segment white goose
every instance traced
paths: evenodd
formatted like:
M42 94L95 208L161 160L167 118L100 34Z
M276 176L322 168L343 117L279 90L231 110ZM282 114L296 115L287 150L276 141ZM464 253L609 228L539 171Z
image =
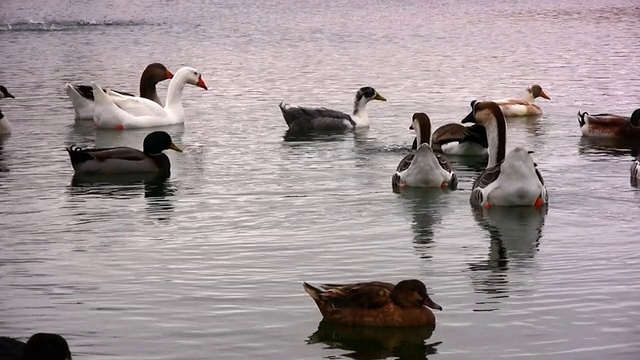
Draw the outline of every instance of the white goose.
M417 152L406 155L400 162L392 179L392 187L395 192L407 187L439 187L443 188L448 187L454 190L457 186L457 177L452 168L447 158L441 154L435 154L429 145L431 134L431 125L429 117L424 113L414 113L412 120L412 124L410 128L416 132L416 140L418 145Z
M632 164L630 169L631 175L631 185L636 187L640 186L640 155L638 155L634 160Z
M0 135L4 135L12 133L11 132L11 127L9 122L2 112L0 110ZM11 94L9 93L5 86L1 85L0 86L0 99L5 98L16 98Z
M184 111L182 103L182 92L186 84L195 85L207 90L206 85L198 71L190 67L183 67L177 71L171 80L167 92L166 102L164 107L148 99L124 96L109 90L105 93L98 85L92 82L95 100L94 122L98 128L117 129L144 128L184 123Z
M66 83L64 88L73 106L76 120L92 120L94 113L94 101L93 88L88 85L74 85ZM161 63L152 63L147 66L141 75L139 89L141 97L149 99L161 105L162 105L157 93L156 84L161 81L172 78L173 74ZM134 97L132 94L116 90L111 90L123 95Z
M470 202L473 207L510 206L531 206L540 207L548 202L548 196L543 179L528 151L520 147L515 148L505 156L506 150L506 134L507 130L506 121L499 106L495 102L475 102L472 112L461 122L465 123L470 122L482 125L486 128L489 147L489 157L487 167L473 184Z

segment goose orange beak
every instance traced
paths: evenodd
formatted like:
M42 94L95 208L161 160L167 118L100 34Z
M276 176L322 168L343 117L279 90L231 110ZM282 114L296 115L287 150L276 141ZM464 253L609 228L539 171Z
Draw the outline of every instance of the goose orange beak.
M173 74L168 70L165 70L165 75L166 79L171 79L173 78Z
M197 82L196 86L200 87L206 90L208 90L208 88L203 79L202 80L202 76L200 75Z

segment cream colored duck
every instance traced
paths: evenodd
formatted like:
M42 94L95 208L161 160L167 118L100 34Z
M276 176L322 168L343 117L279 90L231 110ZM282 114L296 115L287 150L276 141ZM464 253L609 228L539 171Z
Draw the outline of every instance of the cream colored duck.
M528 88L527 89L524 98L508 98L493 100L492 101L499 105L503 113L504 117L532 116L541 115L542 113L542 109L534 100L541 97L550 101L550 98L543 90L540 85L535 84Z
M510 206L531 206L540 207L547 203L548 197L543 179L528 151L523 148L519 147L506 154L506 140L507 128L506 121L499 106L493 102L476 102L472 111L463 121L463 123L473 122L482 125L486 128L489 147L489 157L487 167L473 184L470 202L473 207Z
M93 88L88 85L73 85L66 82L64 88L73 106L76 120L93 120L94 110L94 101ZM172 78L173 74L161 63L152 63L147 66L141 75L139 89L140 93L140 97L149 99L161 105L162 104L157 94L156 86L158 82ZM111 90L119 94L134 97L132 94L116 90Z
M11 126L8 120L0 110L0 135L6 135L11 133ZM5 86L1 85L0 86L0 99L5 98L16 98L11 94L9 93Z
M448 187L454 190L457 186L457 177L452 168L447 158L441 154L435 154L431 148L430 144L431 130L431 125L429 117L424 113L414 113L412 120L412 124L410 128L416 132L416 138L418 146L417 151L406 155L400 162L392 179L392 188L396 191L409 187L439 187L443 188Z
M630 169L631 177L631 182L632 186L634 186L638 187L640 184L640 155L635 158L635 159L632 164Z
M92 82L96 102L94 116L94 122L98 128L117 129L144 128L179 124L184 122L184 111L182 103L182 92L186 84L194 85L207 90L207 87L200 74L196 69L189 67L183 67L177 71L171 80L167 92L166 103L164 107L148 99L123 96L109 90L105 93L100 86Z

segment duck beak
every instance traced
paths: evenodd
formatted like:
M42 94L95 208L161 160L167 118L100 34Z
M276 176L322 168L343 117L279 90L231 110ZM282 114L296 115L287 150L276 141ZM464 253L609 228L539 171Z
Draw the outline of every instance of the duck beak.
M181 149L176 145L172 142L169 147L171 149L178 152L183 152L183 150Z
M431 300L427 294L422 304L430 308L442 311L442 307L436 303Z
M208 90L207 86L201 76L202 75L200 75L197 82L196 86L200 87L206 90Z
M543 99L544 98L548 100L551 100L549 96L542 90L541 91L540 95Z
M171 79L173 78L173 74L167 69L166 71L165 69L165 75L166 79Z
M462 123L476 123L476 121L472 110L461 122Z
M372 98L375 100L384 101L388 101L383 96L378 93L376 93L376 95Z

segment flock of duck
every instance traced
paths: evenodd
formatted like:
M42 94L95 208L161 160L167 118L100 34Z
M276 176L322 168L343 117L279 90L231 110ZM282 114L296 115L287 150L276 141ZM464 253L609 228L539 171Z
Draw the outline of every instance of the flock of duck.
M413 113L410 129L416 133L411 152L401 159L391 180L393 190L397 192L409 187L426 188L430 187L456 189L458 178L446 155L488 156L486 168L474 182L469 200L472 207L485 208L496 206L530 206L541 208L549 202L543 178L529 151L521 147L506 151L508 117L534 116L542 114L542 109L536 102L537 98L551 99L538 84L528 88L524 97L471 102L471 112L459 123L445 124L432 132L430 118L424 113ZM93 82L89 85L65 84L64 88L73 106L76 120L92 120L97 128L118 129L148 128L184 123L185 113L182 103L182 92L186 84L208 90L201 74L194 68L182 67L174 75L163 64L153 63L146 67L140 79L139 96L101 86ZM340 324L374 326L414 326L435 324L435 317L430 309L443 309L428 297L426 285L419 280L409 279L398 283L370 282L351 284L327 284L317 287L304 283L304 289L315 302L325 320ZM67 150L76 176L102 176L130 174L144 174L165 179L170 176L170 160L162 151L170 149L181 152L166 131L153 131L145 137L142 151L130 147L82 148L72 145ZM371 100L386 101L373 87L363 87L356 92L352 114L323 108L312 108L280 103L279 107L291 133L342 132L369 127L370 121L366 107ZM640 108L629 117L610 114L591 114L578 112L578 120L583 136L640 140ZM65 339L55 334L35 334L22 350L26 359L40 359L38 349L46 348L61 355L50 359L71 359ZM158 96L155 85L170 78L164 105ZM632 183L640 183L640 155L631 166ZM11 133L10 124L0 110L0 134ZM0 86L0 98L15 98L4 86Z

